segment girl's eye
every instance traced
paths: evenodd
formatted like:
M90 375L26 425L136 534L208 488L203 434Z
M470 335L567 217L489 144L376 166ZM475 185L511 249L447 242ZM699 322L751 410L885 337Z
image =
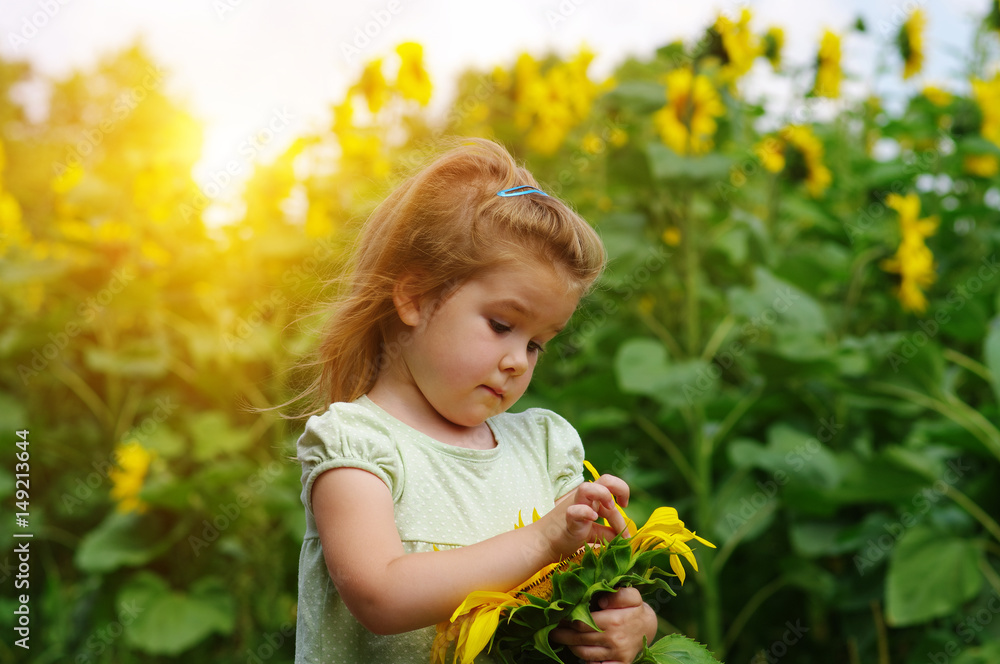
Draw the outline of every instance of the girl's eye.
M510 326L504 324L490 318L489 323L492 330L497 333L505 333L511 330Z
M528 351L531 353L544 353L545 349L542 345L535 342L529 342L528 347Z

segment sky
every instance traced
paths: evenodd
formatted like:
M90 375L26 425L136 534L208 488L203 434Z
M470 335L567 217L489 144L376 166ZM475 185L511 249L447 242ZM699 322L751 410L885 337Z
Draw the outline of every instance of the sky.
M928 14L927 61L924 74L908 86L930 82L958 88L963 55L968 53L975 25L987 12L990 0L709 0L507 0L502 3L452 0L175 0L0 0L0 58L29 60L42 77L56 81L76 70L88 70L101 58L141 40L152 57L167 70L162 84L171 96L185 104L205 125L204 156L193 175L203 185L238 151L240 145L266 127L280 127L269 150L275 155L299 134L322 132L330 123L330 106L340 101L366 61L376 57L392 58L396 44L412 40L423 44L425 61L435 86L433 105L445 109L456 74L470 67L489 69L498 64L510 65L520 52L573 54L584 44L596 53L590 74L601 79L628 56L648 57L659 47L680 38L693 43L720 12L735 18L745 6L753 12L752 28L761 33L773 24L786 29L785 61L804 67L813 60L823 29L845 33L860 15L866 22L870 37L848 36L843 44L847 89L860 93L876 84L882 96L905 95L907 88L896 82L901 65L889 48L874 45L889 42L909 13L919 6ZM760 61L744 84L746 94L776 106L791 95ZM21 89L22 100L36 116L45 114L45 84ZM888 84L874 81L875 64L880 62L896 74Z

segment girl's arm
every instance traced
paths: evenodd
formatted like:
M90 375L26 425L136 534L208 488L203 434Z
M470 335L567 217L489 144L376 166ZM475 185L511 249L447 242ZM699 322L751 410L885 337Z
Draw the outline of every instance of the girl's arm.
M312 492L313 509L329 573L348 609L367 630L379 634L394 634L425 627L446 620L472 590L506 591L518 585L547 564L574 553L584 543L611 539L626 526L615 507L611 495L623 506L628 504L628 486L615 476L603 475L597 482L584 482L537 522L469 546L437 552L405 554L394 520L392 496L385 484L374 475L356 468L335 468L324 473L315 481ZM601 517L609 520L611 527L594 522Z

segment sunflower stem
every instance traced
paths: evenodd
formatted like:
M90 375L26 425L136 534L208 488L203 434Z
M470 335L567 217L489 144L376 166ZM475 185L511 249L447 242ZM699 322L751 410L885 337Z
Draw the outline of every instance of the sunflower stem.
M652 439L664 449L688 483L690 490L698 492L698 478L695 472L680 449L673 440L651 421L642 415L636 415L635 420L641 429Z
M761 604L787 584L785 578L779 578L758 589L743 607L732 623L726 635L725 642L721 649L714 652L721 661L724 657L726 650L733 645L742 630Z
M683 187L680 196L680 220L683 261L686 328L685 349L689 358L698 357L705 346L701 337L700 304L699 284L701 273L698 249L699 231L696 218L691 213L692 202L691 187ZM698 528L705 529L710 527L713 506L712 483L712 456L714 439L705 432L705 413L702 405L697 404L690 408L690 429L693 433L692 447L695 458ZM708 553L700 579L703 596L703 625L705 632L705 639L711 649L722 648L721 612L718 579L713 569L712 561L713 555ZM691 118L693 113L693 91L698 72L698 60L692 64L692 93L687 102L684 122L688 129L686 155L690 155L692 146Z
M712 521L713 502L712 485L712 466L713 438L704 434L704 412L702 406L698 405L693 408L693 418L695 425L692 429L694 436L693 442L696 453L696 466L698 481L697 491L698 501L697 509L699 529L708 529ZM705 639L710 649L721 653L724 649L722 638L720 594L716 567L714 563L715 553L707 551L701 576L703 600L703 626L705 630Z
M890 664L888 640L887 631L879 600L872 600L871 607L876 630L878 653L878 664Z

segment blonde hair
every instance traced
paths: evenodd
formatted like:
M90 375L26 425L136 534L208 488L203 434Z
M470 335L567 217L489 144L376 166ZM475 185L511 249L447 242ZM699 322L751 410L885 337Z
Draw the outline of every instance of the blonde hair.
M347 282L347 292L338 303L316 354L322 371L303 395L311 397L317 412L336 401L352 401L370 390L384 367L398 351L400 324L392 297L395 285L404 274L413 279L414 292L426 297L445 297L479 272L528 257L552 263L581 296L602 272L606 255L601 240L587 222L556 197L535 194L501 198L496 192L520 185L539 186L535 180L501 145L484 139L468 139L442 155L399 186L375 209L363 227Z

